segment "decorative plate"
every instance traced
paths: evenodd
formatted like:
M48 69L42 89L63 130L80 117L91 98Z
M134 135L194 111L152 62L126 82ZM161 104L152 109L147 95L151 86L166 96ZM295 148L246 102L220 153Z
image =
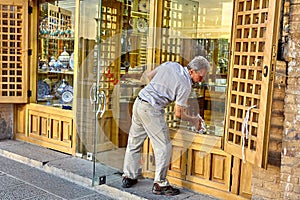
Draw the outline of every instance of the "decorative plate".
M70 90L66 90L62 93L61 98L62 102L64 103L68 103L72 102L73 98L73 92L69 91Z
M58 80L54 85L54 89L55 95L57 98L61 98L61 95L64 90L65 87L69 85L68 82L63 79L64 80Z
M63 92L66 91L71 91L73 94L73 87L70 85L68 85L64 87Z
M148 29L148 25L147 21L143 18L139 18L137 21L137 28L139 32L146 32Z
M140 0L138 4L139 11L144 12L148 12L149 10L149 1L147 0Z
M41 80L39 80L38 83L38 99L42 99L46 96L44 95L49 95L50 93L50 87L45 81Z

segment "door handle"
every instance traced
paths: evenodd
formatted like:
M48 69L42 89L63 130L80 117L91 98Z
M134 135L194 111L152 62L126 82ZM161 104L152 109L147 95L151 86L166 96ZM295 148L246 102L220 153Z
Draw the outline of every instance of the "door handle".
M264 66L264 72L263 73L264 77L267 77L269 72L269 67L268 66Z
M97 117L100 113L100 117L101 119L106 109L106 96L104 92L105 91L100 91L102 92L98 93L97 104L98 102L98 109L96 115Z

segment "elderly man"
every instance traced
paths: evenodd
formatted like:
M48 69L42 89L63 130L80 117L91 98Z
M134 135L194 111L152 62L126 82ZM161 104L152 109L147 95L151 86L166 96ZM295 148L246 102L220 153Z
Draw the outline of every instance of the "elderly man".
M132 124L129 133L128 142L124 161L122 187L127 188L136 184L139 173L141 155L140 154L141 148L145 139L148 135L154 151L156 168L154 182L152 189L153 194L168 195L176 195L180 193L179 189L173 188L166 178L168 167L170 163L172 150L172 146L170 139L168 127L164 119L164 110L166 106L172 102L175 102L175 116L181 120L188 121L198 129L201 127L201 121L199 117L190 115L185 112L189 96L192 89L192 84L202 82L210 69L210 64L203 56L198 56L191 60L186 68L175 62L166 62L146 74L150 81L140 92L133 105Z

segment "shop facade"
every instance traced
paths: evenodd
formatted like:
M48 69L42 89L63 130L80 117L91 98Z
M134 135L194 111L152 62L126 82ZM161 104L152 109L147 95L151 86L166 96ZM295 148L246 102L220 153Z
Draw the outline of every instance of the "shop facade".
M7 110L2 116L11 121L10 125L15 139L22 140L110 166L121 171L131 119L131 108L139 90L144 86L143 73L156 67L166 61L175 61L185 66L194 56L203 55L211 62L211 70L204 83L195 85L189 100L189 112L195 115L199 113L205 120L207 127L207 134L196 133L190 125L175 118L173 104L164 109L172 140L173 150L168 176L171 183L225 199L249 199L253 198L280 199L287 193L282 190L282 184L289 181L282 179L287 172L283 171L281 156L284 133L288 133L290 129L284 121L284 114L291 110L284 110L287 84L286 71L287 62L294 64L297 60L288 50L293 47L287 25L294 24L289 21L288 10L297 2L274 0L214 0L208 2L204 0L149 0L112 0L25 1L17 0L9 1L1 0L2 47L1 54L1 106ZM141 162L141 169L144 177L152 178L154 174L155 160L150 141L145 140ZM96 168L93 184L98 184L100 173ZM260 191L261 188L271 191L268 197ZM289 97L287 102L296 102L297 97ZM270 180L261 180L267 177L275 177Z

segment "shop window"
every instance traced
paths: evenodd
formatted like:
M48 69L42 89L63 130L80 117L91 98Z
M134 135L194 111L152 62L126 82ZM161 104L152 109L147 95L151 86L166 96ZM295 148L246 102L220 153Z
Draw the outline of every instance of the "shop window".
M206 134L212 135L223 136L224 129L225 107L225 100L227 84L227 75L229 63L229 48L230 44L233 4L233 0L220 0L209 2L202 0L198 1L184 0L165 0L162 10L163 14L160 50L155 62L158 64L167 61L179 62L182 66L186 66L193 57L200 55L206 57L209 61L211 65L211 69L204 82L193 86L193 91L190 97L189 102L190 106L188 110L193 115L200 114L204 120L207 126L207 130ZM193 130L190 124L179 120L174 117L174 104L171 104L166 110L166 119L170 128L177 129ZM241 42L239 48L244 49L248 47ZM245 31L243 34L247 34Z
M56 1L53 3L44 2L39 5L38 16L39 14L38 27L38 57L36 93L38 103L44 105L65 109L72 109L73 105L74 87L73 89L74 73L74 32L75 6L74 2L70 1L68 3L60 1Z

